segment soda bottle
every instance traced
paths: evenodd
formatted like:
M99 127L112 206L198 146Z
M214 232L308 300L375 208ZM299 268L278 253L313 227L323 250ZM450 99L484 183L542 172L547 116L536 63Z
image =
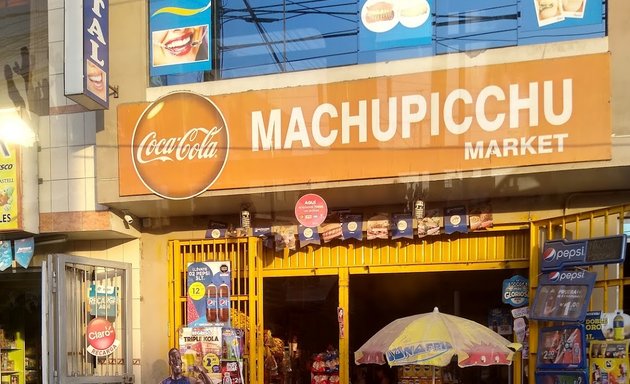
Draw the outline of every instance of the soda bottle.
M229 319L229 311L230 307L229 296L229 289L227 284L220 284L218 291L218 321L223 323L227 323Z
M206 304L207 302L206 315L208 323L213 323L217 322L218 318L217 288L215 284L210 283L207 287L207 297Z
M617 311L615 316L613 320L613 336L614 340L624 340L624 319L620 311Z

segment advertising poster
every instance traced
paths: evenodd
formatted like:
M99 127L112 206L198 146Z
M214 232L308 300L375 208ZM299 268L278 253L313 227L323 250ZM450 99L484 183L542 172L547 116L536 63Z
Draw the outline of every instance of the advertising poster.
M394 214L392 217L392 239L405 238L413 239L413 220L411 214Z
M0 231L19 229L19 217L20 201L19 182L18 178L19 172L19 166L18 162L19 154L16 145L0 143Z
M452 207L446 208L444 213L445 219L445 234L451 234L456 232L467 233L468 231L468 221L466 207L464 206L459 206L457 207Z
M588 384L587 377L585 371L552 371L536 372L536 384Z
M594 0L525 0L520 2L520 8L521 14L520 23L525 30L543 30L551 28L563 28L598 24L602 24L602 1Z
M230 305L231 283L231 273L229 261L209 261L203 262L190 263L187 267L187 323L189 327L210 326L226 326L230 324Z
M502 290L502 299L503 303L508 304L514 307L520 307L528 304L529 294L529 282L527 278L519 275L516 275L503 281Z
M10 240L5 241L0 241L0 271L3 271L12 266L13 259L13 254Z
M243 370L241 361L229 360L221 360L221 371L222 379L221 384L243 384Z
M358 214L342 214L340 217L342 229L342 236L344 240L350 239L363 240L363 234L362 230L363 224L363 220L362 215Z
M440 235L440 228L442 225L443 218L439 209L430 209L425 212L425 216L418 223L417 228L417 232L419 239L428 235Z
M574 271L558 271L541 275L531 311L530 318L537 320L554 320L556 321L583 322L586 316L586 310L596 278L596 273L580 270Z
M595 384L628 384L628 370L629 366L628 349L630 341L626 340L618 341L607 340L605 341L593 341L590 343L589 362L589 367L590 383Z
M470 229L471 231L487 229L493 227L493 216L491 204L487 203L488 204L480 204L474 205L470 207L470 211L468 216Z
M300 247L308 246L309 244L320 245L320 239L319 234L316 227L306 227L302 225L298 225L298 235L299 239Z
M90 314L93 316L103 317L111 319L117 317L118 295L118 287L98 284L91 284L88 293L88 302Z
M211 0L150 0L149 5L150 10L149 19L150 32L149 36L150 56L150 72L151 76L210 70L211 66L210 44L211 26Z
M389 229L390 225L388 216L384 214L381 214L370 217L367 221L367 235L366 233L367 240L378 239L388 239L389 233Z
M92 7L88 1L83 8L84 15L83 16L83 54L84 58L83 71L83 75L84 87L86 95L103 107L108 108L109 104L108 94L109 88L109 81L108 77L109 69L109 51L108 47L109 37L109 1L94 2Z
M31 261L34 253L34 240L33 236L28 238L15 240L14 242L15 254L15 259L18 264L24 268L27 268Z
M211 326L205 327L184 328L180 329L179 342L180 353L182 357L183 364L182 368L184 372L192 372L194 365L205 368L214 383L220 383L222 378L221 371L221 361L220 361L222 346L222 331L221 327Z
M433 18L432 13L434 0L363 0L359 2L360 16L359 43L359 51L368 51L409 46L431 45L432 41L433 27Z
M585 368L585 352L586 348L585 344L584 329L582 324L557 327L542 328L539 333L539 350L537 356L537 369L576 369Z

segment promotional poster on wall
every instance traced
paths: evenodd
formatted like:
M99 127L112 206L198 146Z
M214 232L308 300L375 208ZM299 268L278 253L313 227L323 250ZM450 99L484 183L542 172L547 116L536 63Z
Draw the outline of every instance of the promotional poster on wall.
M541 275L531 311L530 318L537 320L549 320L573 322L582 322L585 320L587 307L596 278L596 273L580 270L572 270L568 271L558 271Z
M585 368L585 345L584 326L580 324L563 326L542 328L539 333L539 339L538 343L539 349L537 356L537 369L580 369Z
M208 261L187 264L187 305L186 307L187 323L189 327L209 326L229 326L230 322L231 271L229 261Z
M221 371L222 335L222 327L208 326L206 327L181 328L179 338L179 345L183 363L183 369L185 373L193 372L193 365L205 368L214 383L220 383L222 378Z
M150 72L152 76L174 74L198 71L211 70L210 40L211 30L211 0L151 0L149 4L150 12L149 18L150 34Z

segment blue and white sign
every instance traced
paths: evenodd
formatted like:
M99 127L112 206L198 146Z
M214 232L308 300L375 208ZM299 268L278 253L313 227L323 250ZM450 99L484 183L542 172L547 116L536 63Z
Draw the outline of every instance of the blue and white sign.
M15 240L14 242L15 254L15 259L18 264L24 268L28 268L34 254L34 240L33 236L28 238Z
M151 76L188 73L210 70L212 65L210 50L212 0L150 0L149 5L149 18L150 72Z
M108 0L86 0L82 2L73 0L65 0L65 42L64 46L65 84L65 95L90 110L107 109L109 105L109 36L108 18L109 6Z
M340 218L341 223L342 227L342 238L345 240L352 239L362 240L363 236L363 230L362 232L363 222L362 215L358 214L342 214Z
M572 266L580 266L598 264L619 263L624 261L627 241L627 235L619 235L571 241L561 240L546 241L543 248L541 266L542 271L553 271Z
M405 238L413 239L413 220L410 214L394 214L392 217L392 239Z
M514 307L520 307L528 304L529 292L529 288L528 279L522 276L516 275L503 281L502 298L503 303L509 304Z

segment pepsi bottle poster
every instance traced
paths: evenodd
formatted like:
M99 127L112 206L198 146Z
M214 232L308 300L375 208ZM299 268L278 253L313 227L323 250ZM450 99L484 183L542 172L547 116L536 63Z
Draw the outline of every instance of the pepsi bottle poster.
M187 268L187 302L186 311L188 327L210 326L229 326L230 320L231 269L229 261L208 261L202 262L190 263Z

